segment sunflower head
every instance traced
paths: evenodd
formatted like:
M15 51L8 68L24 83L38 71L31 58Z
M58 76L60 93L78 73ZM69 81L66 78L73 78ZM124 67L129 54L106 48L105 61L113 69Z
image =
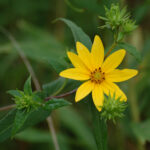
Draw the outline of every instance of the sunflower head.
M92 93L92 98L95 105L99 112L100 111L101 111L103 107L104 101L104 95L109 95L109 93L112 98L115 92L115 96L114 99L118 99L119 97L119 101L126 101L127 99L126 95L124 93L114 82L121 82L127 80L131 78L137 74L137 70L131 69L116 69L121 63L124 57L125 57L126 52L123 48L115 52L109 56L104 60L104 47L102 42L99 36L96 35L90 52L82 43L78 42L76 44L77 54L70 52L67 53L70 60L74 67L63 71L60 74L60 76L74 80L85 81L77 90L75 98L76 103L77 102L81 100L85 97L90 93Z

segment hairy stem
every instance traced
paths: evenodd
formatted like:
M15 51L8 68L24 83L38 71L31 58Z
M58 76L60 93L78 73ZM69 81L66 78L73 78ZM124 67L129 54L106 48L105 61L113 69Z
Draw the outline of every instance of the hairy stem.
M39 82L31 65L29 61L23 51L18 43L12 35L5 29L1 27L0 28L1 32L5 34L12 43L13 45L16 49L19 55L23 61L29 73L32 77L35 87L37 91L41 91L40 83ZM55 133L53 122L51 117L49 116L47 119L48 126L52 136L53 141L55 148L55 150L59 150L59 146L58 143L56 136L56 131ZM7 106L0 109L2 110L6 110L7 108L7 110L12 108L12 105ZM14 108L14 105L13 106Z

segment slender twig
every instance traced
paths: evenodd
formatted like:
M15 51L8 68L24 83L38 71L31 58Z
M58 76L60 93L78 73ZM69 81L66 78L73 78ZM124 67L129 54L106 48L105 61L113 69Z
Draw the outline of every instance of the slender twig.
M77 89L74 89L74 90L64 93L60 95L54 96L50 96L45 98L46 101L50 100L54 98L60 98L68 96L76 92Z
M114 42L108 52L106 53L105 58L110 54L112 50L116 47L117 43L115 42Z
M16 49L24 63L28 71L32 77L34 84L36 88L36 90L40 91L41 90L40 85L36 76L29 61L25 55L23 51L20 46L12 35L5 29L1 27L0 28L0 29L8 38L12 43Z
M29 73L32 77L36 90L39 91L41 90L40 84L31 65L29 61L23 51L18 43L12 35L5 29L1 27L0 28L0 29L8 38L12 43L16 49L18 53L23 61ZM54 128L52 119L50 116L46 119L49 127L49 129L51 133L54 145L56 150L59 150L59 147L58 142L56 137L56 133ZM7 109L11 106L6 106L8 107L5 107L5 109L3 108L5 111L6 109L7 108Z
M13 105L8 105L0 108L0 113L2 111L6 111L11 109L15 107L17 105L15 104L11 104Z
M60 150L59 146L57 142L57 138L55 133L55 129L54 129L52 117L49 116L47 119L48 125L50 129L50 133L53 135L53 140L55 147L56 150Z

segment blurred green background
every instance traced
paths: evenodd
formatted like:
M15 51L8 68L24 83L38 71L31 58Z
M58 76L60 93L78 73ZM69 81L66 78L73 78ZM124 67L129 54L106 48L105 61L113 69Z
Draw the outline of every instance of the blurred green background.
M140 63L136 61L134 57L127 55L123 65L129 68L138 68L139 72L138 76L120 85L128 96L128 107L125 113L125 117L114 124L112 122L108 122L108 132L109 150L137 150L139 146L137 141L140 139L142 145L145 145L145 150L150 150L150 108L149 110L150 102L150 18L150 0L119 0L121 1L113 0L0 0L0 26L8 30L16 39L18 43L30 61L41 84L41 85L46 84L58 78L58 73L56 73L51 64L54 58L63 59L64 55L67 50L75 49L74 39L70 30L63 22L59 21L52 23L53 20L59 17L64 17L74 22L79 26L93 39L94 35L96 34L100 35L104 43L105 48L108 49L113 41L113 37L111 32L107 30L101 30L97 27L104 24L98 18L99 15L104 15L104 5L108 7L113 3L119 2L121 6L126 6L131 13L132 18L135 19L137 24L139 25L137 29L126 38L125 41L135 46L142 56L142 60ZM74 95L66 98L73 103L73 106L62 108L55 111L52 115L61 150L96 150L96 146L92 134L92 124L89 109L86 100L75 104ZM10 96L5 92L11 89L22 89L24 83L28 76L28 72L17 52L15 48L6 36L0 31L0 106L4 106L13 103ZM20 133L12 140L8 140L0 144L0 150L34 150L54 150L52 140L46 122L43 122ZM71 85L64 89L66 91L70 91ZM4 116L2 112L0 116Z

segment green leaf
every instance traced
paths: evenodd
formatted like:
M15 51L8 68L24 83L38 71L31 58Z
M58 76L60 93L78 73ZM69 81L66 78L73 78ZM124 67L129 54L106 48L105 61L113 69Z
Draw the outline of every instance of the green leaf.
M31 82L31 76L29 76L29 77L26 81L24 85L24 93L27 95L32 95L32 91Z
M145 121L140 123L132 123L131 126L133 131L137 138L138 137L140 139L142 139L140 140L144 142L143 143L147 141L149 141L150 143L150 119L149 119Z
M8 91L7 92L7 93L15 97L17 97L20 96L18 97L23 96L19 93L23 91L15 90L10 90Z
M60 87L66 82L66 79L62 78L59 78L49 83L43 85L43 89L45 96L46 97L52 95L56 95L55 92L56 94L58 90L59 92Z
M51 136L48 130L47 131L39 129L31 128L27 129L26 130L15 135L15 139L18 139L22 141L29 142L33 144L34 143L38 144L45 143L43 144L49 143L49 145L48 145L50 149L54 149L53 145L53 141ZM61 150L69 150L71 149L69 144L70 144L72 139L70 139L70 136L68 136L65 134L58 133L57 136L59 145Z
M30 129L27 129L15 135L16 140L17 139L20 139L24 141L35 143L50 143L52 144L51 134L50 136L49 132L47 132L43 130L41 130L29 128Z
M37 62L39 62L43 63L48 66L49 66L50 63L50 66L58 73L63 70L67 67L67 64L64 58L66 56L65 49L64 45L62 44L53 37L48 31L44 30L41 29L33 25L23 21L19 21L21 22L18 22L18 28L21 32L20 37L23 37L18 40L17 41L23 51L27 57ZM9 43L7 43L3 45L1 45L0 50L0 52L16 53L16 47L13 46L15 45L10 44L10 40Z
M91 40L87 34L85 34L81 28L71 21L67 19L61 18L60 18L56 20L60 20L67 24L67 25L71 30L73 34L75 42L76 43L78 41L82 43L89 49L91 49L92 42L91 41Z
M27 112L26 112L23 110L13 110L9 112L5 117L0 120L0 142L4 141L5 140L13 135L13 137L16 133L21 131L42 121L44 120L50 115L51 111L56 109L60 107L66 106L71 104L72 103L65 101L67 100L61 99L54 99L52 100L48 100L50 101L46 102L45 106L37 108L38 109L32 109L31 111Z
M2 142L7 139L7 138L11 136L11 130L13 125L14 117L15 119L16 109L14 109L10 111L0 120L0 142Z
M11 137L13 125L14 125L15 115L16 117L16 112L17 112L15 108L14 110L12 110L5 116L0 120L0 142L2 142L10 137ZM45 109L40 108L36 110L34 110L29 112L28 116L21 129L20 130L20 131L25 129L38 123L44 120L50 115L50 111L45 110Z
M60 91L64 93L72 90L76 88L80 85L80 82L78 82L74 80L67 80L63 78L61 78L61 77L49 83L43 85L43 91L44 91L43 93L45 97L56 95L60 92ZM61 91L62 89L63 87L63 91Z
M123 48L124 49L130 54L135 57L138 62L141 62L142 58L141 57L140 51L139 53L136 48L133 46L129 44L125 43L119 43L115 49L122 49Z
M26 120L29 114L29 113L25 111L27 110L17 110L13 125L12 130L12 134L11 132L12 137L19 131L24 124L24 123Z
M67 101L66 100L61 98L62 99L58 99L54 98L46 102L44 108L47 110L51 110L56 109L60 107L71 105L71 103Z

